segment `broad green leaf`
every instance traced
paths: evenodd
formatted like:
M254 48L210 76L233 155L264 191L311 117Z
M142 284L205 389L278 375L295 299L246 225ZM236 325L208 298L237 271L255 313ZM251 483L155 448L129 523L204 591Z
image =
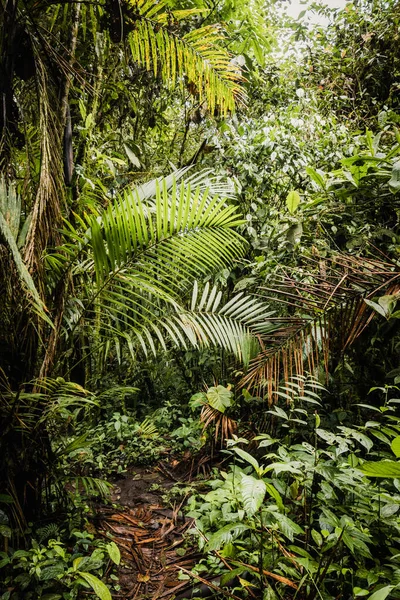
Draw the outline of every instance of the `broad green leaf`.
M276 488L275 489L274 485L264 480L265 486L266 484L266 489L269 495L275 500L278 507L282 512L284 511L284 507L282 498L280 494Z
M364 299L365 303L378 313L385 318L387 318L387 314L384 308L379 304L373 301L366 299Z
M324 189L325 188L325 184L324 173L320 170L315 170L314 168L310 167L306 167L306 171L307 173L310 177L317 185L318 186Z
M219 530L211 536L208 542L207 547L209 551L218 550L225 544L231 542L243 532L248 530L250 528L248 526L242 523L233 523L225 526Z
M397 303L398 297L397 295L384 295L379 298L378 301L379 304L384 310L387 318L389 318L393 312L395 308Z
M237 447L232 448L236 454L248 463L253 466L253 468L257 471L260 469L258 461L250 454L242 449Z
M58 564L53 565L43 568L40 575L40 580L45 581L47 581L53 579L59 579L59 576L63 575L65 571L64 565L62 563L58 563Z
M106 585L98 578L90 573L84 572L79 571L78 574L91 586L93 590L100 600L113 600L110 592Z
M400 504L389 503L384 505L381 509L380 513L383 518L386 518L391 516L397 513L400 507Z
M243 475L240 484L240 489L242 496L244 508L248 516L252 516L258 511L264 500L266 492L266 485L262 479L256 479L255 477L248 475Z
M392 440L391 444L391 448L396 457L400 457L400 436L398 436Z
M300 196L298 192L294 190L293 190L288 193L288 194L286 198L286 205L290 213L293 214L295 213L299 205L301 200Z
M400 189L400 161L396 161L393 166L392 171L391 177L388 183L390 189L393 193L397 193Z
M11 529L8 525L2 524L0 524L0 535L7 538L11 538L12 534L12 530Z
M223 587L230 583L233 579L239 575L240 575L246 571L246 567L239 567L235 569L226 573L222 574L220 583L222 588Z
M292 541L293 541L295 534L300 534L304 533L303 529L288 517L280 513L274 513L274 516L278 522L280 527L281 532Z
M373 446L373 442L366 435L354 430L352 432L352 437L353 437L363 446L369 451Z
M139 160L133 151L125 144L124 145L125 151L128 157L131 162L135 167L140 168L141 166L141 164Z
M110 558L116 565L120 565L121 554L120 556L120 551L117 545L113 541L108 544L107 544L106 548Z
M311 535L315 543L320 547L322 546L323 540L322 536L317 530L313 529L311 531Z
M375 592L370 596L368 600L385 600L386 598L390 593L393 589L394 588L393 584L388 586L382 587L382 588Z
M353 591L354 596L361 597L369 594L369 590L358 587L355 587L354 586Z
M398 478L400 477L400 463L392 461L381 461L377 462L366 462L362 465L361 470L363 473L369 477Z
M200 392L195 394L190 398L189 405L192 411L199 407L204 405L207 401L207 397L205 393L204 392Z
M219 385L216 387L210 387L207 392L206 396L210 405L211 406L222 413L224 413L226 409L231 406L232 402L233 393L229 390L223 386Z

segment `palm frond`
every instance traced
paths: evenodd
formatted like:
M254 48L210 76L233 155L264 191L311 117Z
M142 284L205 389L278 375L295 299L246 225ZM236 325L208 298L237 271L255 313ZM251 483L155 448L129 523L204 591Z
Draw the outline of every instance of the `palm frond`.
M60 243L59 228L62 220L61 215L65 197L61 170L62 160L62 151L61 134L62 130L61 117L61 107L50 82L46 66L40 56L40 51L36 48L36 75L39 94L40 147L40 174L24 249L24 262L31 272L35 271L39 273L42 271L42 253L50 245L54 247ZM43 290L39 290L39 294L43 295Z
M62 483L66 486L72 486L76 495L78 493L90 498L94 498L98 497L104 499L108 498L111 492L113 486L106 480L98 478L86 476L76 476L72 477L66 477L62 479L60 477L59 482Z
M97 217L90 217L85 224L86 229L81 246L89 257L75 267L76 283L80 283L88 300L81 312L81 317L96 323L97 330L114 337L133 336L144 350L149 347L154 351L154 335L165 348L164 336L158 325L162 312L169 311L176 314L184 311L180 306L181 297L190 290L196 277L210 274L230 265L244 254L246 243L234 228L243 222L235 207L227 206L224 199L217 196L211 196L208 190L201 191L197 186L193 191L190 184L178 184L174 179L170 190L165 181L156 184L156 194L153 202L144 201L138 191L129 191ZM178 316L166 323L165 328L175 341L184 341L177 325L176 318L181 329L183 321ZM79 231L71 231L73 241L79 238ZM75 314L74 323L79 322Z
M211 114L218 105L223 114L235 110L235 103L244 101L245 96L244 91L240 84L243 79L237 67L231 60L231 56L219 43L223 37L219 29L213 25L204 26L193 30L180 37L169 26L170 19L188 17L187 11L174 13L165 12L165 2L155 3L151 0L137 0L135 7L140 17L136 22L134 31L128 36L133 59L139 64L160 77L166 84L183 86L185 77L196 91L200 102L206 101Z
M375 314L365 301L377 294L398 294L400 290L400 273L397 264L373 258L362 258L344 255L337 255L314 266L314 275L306 280L284 274L268 286L260 289L262 297L290 306L296 315L272 319L276 326L269 334L259 336L262 349L258 356L251 361L249 369L241 382L244 387L249 387L267 395L270 403L276 400L280 380L288 381L294 375L303 377L306 371L313 374L322 363L328 375L328 363L332 353L343 353L359 336L372 320Z
M166 323L179 325L182 330L194 346L206 347L211 345L223 348L235 355L246 365L260 348L258 339L273 327L270 320L273 314L265 303L254 297L245 296L243 292L236 295L228 302L221 306L222 292L215 286L211 287L208 282L200 295L197 282L194 284L190 310L179 313L174 319L169 319Z

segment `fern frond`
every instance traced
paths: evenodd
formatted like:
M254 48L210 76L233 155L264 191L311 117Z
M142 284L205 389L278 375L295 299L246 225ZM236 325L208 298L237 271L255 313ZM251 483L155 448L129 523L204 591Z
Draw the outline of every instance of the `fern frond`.
M57 538L60 534L60 528L58 524L54 523L50 523L45 526L37 529L36 532L37 539L40 544L49 539L53 539Z
M112 488L112 484L103 479L85 476L75 476L75 477L60 479L65 485L72 484L76 492L83 494L90 498L94 498L99 497L103 499L108 498Z

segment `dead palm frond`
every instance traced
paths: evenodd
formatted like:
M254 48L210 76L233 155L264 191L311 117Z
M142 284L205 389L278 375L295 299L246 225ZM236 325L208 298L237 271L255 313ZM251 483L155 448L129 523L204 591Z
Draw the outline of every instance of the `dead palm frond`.
M285 305L291 313L283 317L271 318L270 323L275 324L274 330L267 334L259 336L262 350L252 361L249 370L242 379L241 385L266 393L271 404L277 398L276 394L281 380L288 381L294 375L303 376L305 372L314 373L320 364L324 365L327 375L329 359L332 353L342 353L357 339L373 318L375 314L367 301L377 295L400 294L400 270L395 263L375 258L367 258L341 254L311 265L306 277L298 272L293 277L285 274L276 277L273 283L260 289L262 297Z
M215 427L214 438L215 445L219 439L222 448L225 440L233 438L231 437L237 432L237 423L230 417L207 403L203 407L201 411L200 420L202 423L204 432L212 423Z

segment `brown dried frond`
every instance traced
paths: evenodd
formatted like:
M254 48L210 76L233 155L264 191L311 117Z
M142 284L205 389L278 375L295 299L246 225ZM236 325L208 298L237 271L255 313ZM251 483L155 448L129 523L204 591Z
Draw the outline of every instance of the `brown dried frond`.
M274 282L267 287L261 288L261 295L288 306L292 314L280 320L274 319L277 326L272 332L261 336L262 351L251 361L248 371L241 381L241 386L258 390L258 393L266 393L270 404L277 400L276 392L281 378L287 381L294 375L303 376L305 372L314 373L319 365L323 364L327 374L329 358L333 353L342 353L352 344L372 320L375 313L364 301L376 295L395 294L400 293L400 271L399 266L389 260L366 257L357 257L349 255L336 255L329 259L324 259L323 271L319 260L311 259L306 269L291 276L285 273L277 276Z
M211 423L215 423L215 431L214 438L216 444L220 438L221 447L223 446L224 440L231 438L236 431L237 427L237 423L231 418L208 404L204 404L201 412L200 419L203 424L203 431L209 427Z

